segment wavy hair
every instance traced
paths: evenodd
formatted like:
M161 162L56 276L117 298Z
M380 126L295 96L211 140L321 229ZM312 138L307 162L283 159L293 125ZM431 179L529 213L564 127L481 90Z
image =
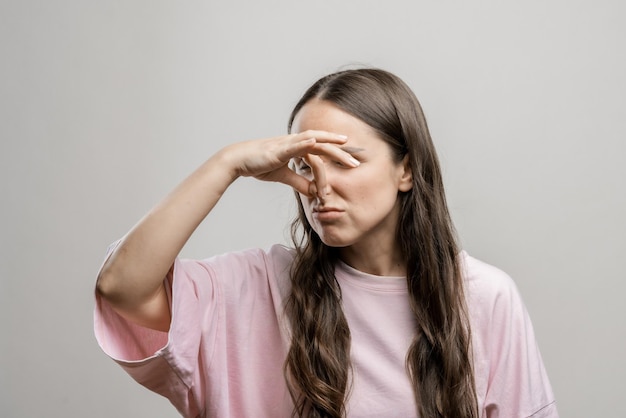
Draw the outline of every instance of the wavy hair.
M454 229L447 206L439 163L421 107L415 95L403 81L391 73L376 69L358 69L338 72L320 79L308 89L293 110L289 120L289 132L299 110L312 99L328 101L372 127L389 146L397 163L407 156L412 174L412 189L406 192L399 192L400 213L396 235L406 262L409 302L417 325L414 338L406 355L406 367L413 386L417 410L422 418L478 418L478 412L471 354L471 337ZM350 331L342 309L341 290L334 273L338 250L325 245L313 230L306 217L301 203L298 198L299 215L292 224L292 238L297 251L291 273L291 290L284 308L292 331L291 343L285 363L285 376L295 406L293 416L326 417L345 417L350 377Z

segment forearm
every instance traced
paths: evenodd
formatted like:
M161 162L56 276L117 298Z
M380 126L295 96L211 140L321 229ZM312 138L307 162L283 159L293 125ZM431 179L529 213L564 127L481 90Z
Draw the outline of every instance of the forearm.
M168 302L163 282L176 257L193 232L214 207L228 187L240 176L250 176L267 181L275 181L287 184L303 194L309 194L312 182L289 169L288 164L291 158L311 153L325 156L334 161L340 161L349 166L357 166L349 154L334 145L345 143L345 136L322 131L307 131L302 133L239 143L228 146L209 159L185 180L131 229L106 261L98 277L97 292L111 304L118 313L139 324L158 329L166 330L169 323ZM317 190L323 190L324 182L317 180Z
M97 285L98 292L118 309L127 310L147 304L161 292L162 284L176 257L193 232L216 204L230 184L238 177L227 151L220 151L208 160L186 179L129 231L105 263L99 275Z

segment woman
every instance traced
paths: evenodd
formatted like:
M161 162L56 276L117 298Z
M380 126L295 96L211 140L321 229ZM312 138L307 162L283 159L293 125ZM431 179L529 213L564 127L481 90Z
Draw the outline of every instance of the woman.
M289 124L290 135L229 145L210 158L147 215L111 249L97 280L96 334L103 349L143 385L169 398L184 416L221 417L299 416L322 417L557 417L557 411L527 313L510 277L458 250L447 206L438 161L420 105L410 89L396 76L377 69L340 71L321 79L308 90L292 112ZM294 250L281 246L222 255L205 260L180 260L176 257L189 237L231 184L241 175L287 184L296 191L300 215L293 225Z

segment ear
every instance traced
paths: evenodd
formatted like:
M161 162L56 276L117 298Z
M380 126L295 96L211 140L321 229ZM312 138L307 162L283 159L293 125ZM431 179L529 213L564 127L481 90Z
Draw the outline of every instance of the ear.
M412 189L413 184L412 181L412 171L409 162L409 156L407 153L404 157L399 168L399 174L400 174L398 186L399 191L406 192Z

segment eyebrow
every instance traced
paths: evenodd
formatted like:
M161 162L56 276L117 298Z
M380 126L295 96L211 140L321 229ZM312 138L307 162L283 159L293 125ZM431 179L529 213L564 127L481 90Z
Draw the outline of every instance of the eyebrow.
M366 150L363 148L354 147L348 146L341 146L340 149L350 154L354 154Z

